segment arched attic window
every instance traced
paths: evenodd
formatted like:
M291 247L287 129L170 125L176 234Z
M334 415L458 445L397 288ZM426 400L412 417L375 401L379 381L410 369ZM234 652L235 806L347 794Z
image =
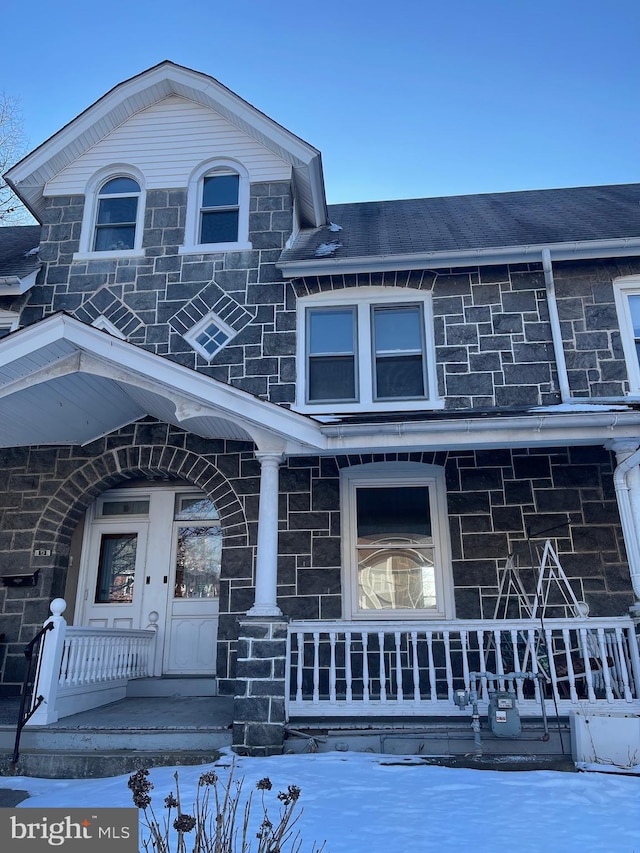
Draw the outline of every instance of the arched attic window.
M92 249L96 252L130 250L135 248L138 211L141 189L137 181L127 176L119 176L107 180L101 187L98 193L93 244Z
M145 187L143 174L135 167L125 164L113 164L93 174L86 187L84 212L78 253L74 254L74 261L97 258L144 257L142 243L145 207Z
M248 238L249 198L249 174L241 164L227 160L218 160L202 164L192 175L188 186L187 219L183 252L204 251L238 250L251 248Z

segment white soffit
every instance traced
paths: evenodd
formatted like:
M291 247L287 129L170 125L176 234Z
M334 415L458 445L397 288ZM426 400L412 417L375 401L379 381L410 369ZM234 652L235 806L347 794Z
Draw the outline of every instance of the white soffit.
M203 437L255 441L260 449L273 449L283 452L317 452L326 442L313 421L129 344L64 315L56 315L0 340L0 440L0 446L26 446L34 444L84 444L147 415L191 431Z

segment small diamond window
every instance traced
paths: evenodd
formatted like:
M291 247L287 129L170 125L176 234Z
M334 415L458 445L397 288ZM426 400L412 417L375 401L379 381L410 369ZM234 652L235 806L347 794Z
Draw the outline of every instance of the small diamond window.
M235 332L214 314L209 314L184 335L187 341L205 360L209 361L235 336Z

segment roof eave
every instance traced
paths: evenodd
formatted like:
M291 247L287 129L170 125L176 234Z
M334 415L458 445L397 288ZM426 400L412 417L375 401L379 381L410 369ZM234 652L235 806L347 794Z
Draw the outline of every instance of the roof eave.
M629 237L597 240L522 245L510 247L492 247L450 251L441 251L354 257L350 258L328 257L320 259L298 260L280 260L276 265L286 277L293 278L315 275L342 274L362 272L382 272L394 270L429 269L471 266L484 266L498 264L540 262L543 249L549 249L553 261L635 256L640 255L640 237Z

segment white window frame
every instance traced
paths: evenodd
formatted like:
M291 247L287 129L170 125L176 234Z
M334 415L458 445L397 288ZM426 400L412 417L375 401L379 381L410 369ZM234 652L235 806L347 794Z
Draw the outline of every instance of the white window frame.
M226 347L238 333L226 323L214 312L210 312L183 335L184 339L188 342L191 347L209 363L220 351ZM209 352L198 343L196 339L201 332L212 323L215 324L218 328L228 336L227 340L212 353Z
M621 340L627 366L629 385L629 396L640 397L640 364L636 350L634 332L629 303L629 296L640 296L640 276L630 276L617 279L613 281L615 302L620 326Z
M144 223L146 196L144 176L140 170L129 164L113 164L95 173L89 181L85 189L85 201L79 246L79 251L73 255L73 261L125 258L140 258L146 256L142 247ZM107 182L118 177L129 178L137 182L141 190L138 199L137 214L135 228L134 246L130 249L99 251L93 250L100 191Z
M451 550L446 497L446 486L444 469L434 465L406 462L386 463L382 462L349 467L341 471L340 485L342 564L343 617L348 620L360 620L375 621L386 619L399 621L453 619L455 615ZM437 607L428 609L358 610L358 585L356 492L359 487L419 486L427 486L429 490L432 533L434 542L434 555Z
M179 248L179 253L208 253L233 250L238 251L251 249L252 245L249 240L250 175L246 168L236 160L218 158L202 164L194 170L190 177L187 190L187 203L184 245ZM216 175L216 173L225 174L235 173L239 176L238 197L238 231L237 240L232 242L204 244L200 242L200 218L204 179Z
M298 300L297 313L296 403L293 407L296 411L306 413L330 414L355 413L365 411L415 411L444 408L444 401L437 395L437 381L431 293L410 288L368 287L364 288L352 288L302 298ZM372 306L400 306L420 303L422 308L425 367L427 387L425 396L418 398L399 398L378 400L374 399L374 382L375 354L373 350ZM307 317L309 308L335 308L353 306L357 309L356 318L356 401L308 401L307 346Z

